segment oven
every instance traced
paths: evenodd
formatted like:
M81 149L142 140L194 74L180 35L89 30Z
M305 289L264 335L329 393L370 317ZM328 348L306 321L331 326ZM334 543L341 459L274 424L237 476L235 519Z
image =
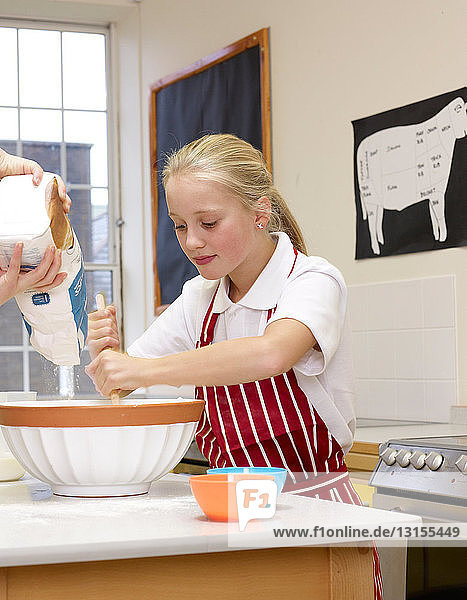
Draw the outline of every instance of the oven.
M380 459L370 479L370 485L374 486L373 507L381 509L420 515L425 523L467 523L467 436L447 436L435 438L394 439L380 445L379 453ZM401 579L400 568L406 568L406 598L447 599L467 598L467 547L461 542L453 542L446 545L429 544L422 546L408 543L407 563L396 569L391 564L391 548L381 548L383 577L390 599L401 596Z

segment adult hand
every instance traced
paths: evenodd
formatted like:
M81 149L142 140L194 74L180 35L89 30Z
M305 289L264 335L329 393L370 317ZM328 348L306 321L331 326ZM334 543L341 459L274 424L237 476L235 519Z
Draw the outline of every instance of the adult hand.
M9 154L0 148L0 179L6 176L32 174L33 178L32 179L35 186L39 185L43 176L43 169L39 164L32 160L23 158ZM58 176L56 176L58 187L59 195L62 202L65 213L69 212L71 205L71 200L66 192L66 187L62 179Z
M27 290L32 290L40 292L45 292L59 286L67 277L66 273L60 273L61 261L61 251L52 246L47 249L42 260L38 266L30 271L24 272L20 272L23 244L17 243L9 264L8 270L0 269L0 305L1 305L17 294Z
M150 364L151 359L137 358L109 349L105 349L99 353L97 357L88 365L86 366L85 371L92 380L95 386L96 390L108 398L113 390L133 390L144 386L145 375L146 371Z
M116 307L113 305L109 305L104 309L93 312L88 315L88 334L86 342L90 353L91 359L94 360L104 349L108 348L120 350L120 341L116 316Z

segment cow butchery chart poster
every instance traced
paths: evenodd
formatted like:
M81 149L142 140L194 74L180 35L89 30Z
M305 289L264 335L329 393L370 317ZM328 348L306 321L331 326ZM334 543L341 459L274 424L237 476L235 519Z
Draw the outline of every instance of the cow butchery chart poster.
M448 248L467 245L467 87L352 122L355 142L354 163L355 196L357 217L356 246L355 259L361 259Z

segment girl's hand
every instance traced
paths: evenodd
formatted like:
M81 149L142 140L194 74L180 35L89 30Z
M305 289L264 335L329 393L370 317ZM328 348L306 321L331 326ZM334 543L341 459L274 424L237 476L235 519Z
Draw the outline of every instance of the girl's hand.
M133 390L144 386L144 379L145 367L150 361L149 359L135 358L122 353L107 349L100 352L96 358L85 368L85 371L92 380L95 386L96 390L108 398L113 390Z
M40 183L43 176L43 168L37 163L35 161L9 154L0 148L0 179L6 176L32 174L33 176L33 184L37 187ZM59 195L62 202L65 214L69 212L71 205L71 201L66 192L66 187L62 179L58 176L56 176L58 187Z
M61 261L61 251L52 246L47 249L42 260L38 266L30 271L24 272L20 271L23 243L17 243L9 264L8 270L4 270L0 269L0 306L11 298L16 295L27 290L32 290L40 292L45 292L58 286L66 279L67 273L60 273Z
M90 353L91 359L94 360L104 349L108 348L120 350L120 341L116 316L116 307L112 305L108 305L104 310L98 310L88 315L88 334L86 342Z

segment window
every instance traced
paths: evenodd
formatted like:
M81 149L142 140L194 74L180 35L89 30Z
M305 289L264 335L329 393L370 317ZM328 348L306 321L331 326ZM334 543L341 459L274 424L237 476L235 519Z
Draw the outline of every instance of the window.
M10 59L3 61L0 91L0 146L8 152L36 160L45 170L59 174L65 182L72 201L70 219L81 246L85 263L88 301L88 311L95 309L95 294L102 290L109 302L118 300L120 282L118 237L113 226L117 216L116 192L112 183L109 152L111 135L110 129L108 35L107 29L99 28L20 23L13 26L3 21L0 25L0 53ZM4 391L14 390L37 391L40 396L69 396L95 393L92 383L84 372L84 366L90 361L87 349L83 351L81 365L74 367L57 367L43 358L31 347L15 301L11 300L0 308L0 388Z

